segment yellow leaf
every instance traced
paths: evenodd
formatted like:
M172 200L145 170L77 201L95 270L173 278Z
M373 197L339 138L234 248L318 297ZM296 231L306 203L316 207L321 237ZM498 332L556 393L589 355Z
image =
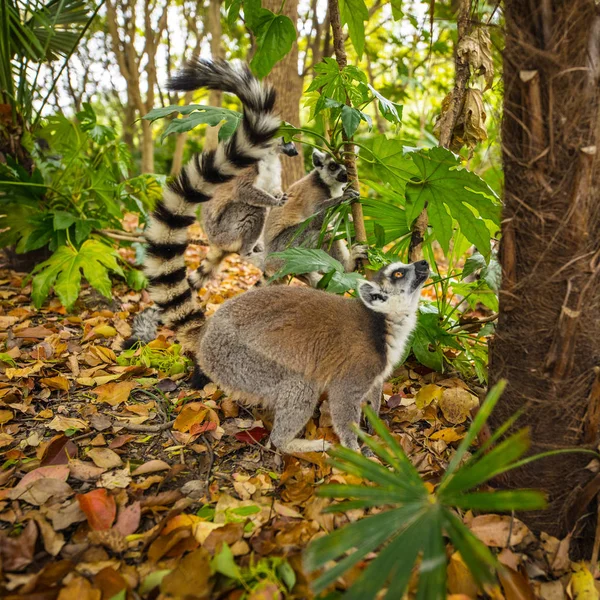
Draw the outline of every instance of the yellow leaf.
M43 378L40 380L42 384L52 389L56 389L66 391L68 391L70 386L67 378L63 376L59 375L54 377L48 378Z
M571 595L574 600L598 600L599 596L598 592L596 589L593 576L584 563L574 563L573 568L574 572L570 581Z
M127 400L132 389L138 385L134 382L126 381L124 382L113 382L102 385L93 390L92 393L97 394L99 402L104 402L114 407Z
M448 581L448 589L453 594L459 594L463 595L467 598L476 599L478 594L479 586L475 581L469 569L466 565L459 552L454 552L450 558L447 571Z
M446 428L435 432L430 437L431 440L442 440L447 443L455 442L462 439L465 435L465 431L460 432L453 428Z
M48 425L49 428L58 431L65 431L71 429L84 430L88 428L88 426L86 422L80 419L74 418L69 418L61 416L56 416Z
M93 331L93 335L97 337L109 338L117 335L117 331L114 327L107 325L102 325L94 328Z
M439 402L444 392L443 388L434 384L428 384L421 388L418 392L415 399L415 403L418 409L422 409L430 405L434 401Z
M0 410L0 424L2 424L6 423L11 420L14 416L13 412L9 410Z
M10 380L14 378L27 377L40 371L44 365L40 360L33 365L22 368L7 368L5 372L6 377Z
M189 431L194 424L203 422L209 410L201 403L195 402L186 405L176 419L173 425L173 429L184 433Z

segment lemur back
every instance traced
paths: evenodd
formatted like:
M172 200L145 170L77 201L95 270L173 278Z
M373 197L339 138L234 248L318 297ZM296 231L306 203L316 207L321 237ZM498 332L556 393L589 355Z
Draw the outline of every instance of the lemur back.
M239 253L242 257L256 263L264 248L262 238L266 217L271 207L280 206L286 198L281 189L281 167L279 152L292 156L298 153L293 143L282 143L257 164L246 170L235 179L217 190L211 201L206 203L202 209L202 225L210 245L208 253L198 269L189 277L193 286L199 288L217 271L224 257L233 252Z
M265 227L265 254L267 255L264 268L265 273L269 278L281 267L282 261L268 255L282 251L289 247L304 245L314 248L317 244L327 209L337 205L345 200L358 197L358 193L352 189L342 192L347 180L346 168L327 155L316 151L312 153L314 170L290 187L286 193L288 198L285 205L271 209ZM343 240L327 241L322 248L343 264L346 271L354 271L357 259L365 256L364 246L356 246L350 251ZM317 272L303 277L314 287L321 277ZM299 232L299 228L309 217L314 217L309 224Z

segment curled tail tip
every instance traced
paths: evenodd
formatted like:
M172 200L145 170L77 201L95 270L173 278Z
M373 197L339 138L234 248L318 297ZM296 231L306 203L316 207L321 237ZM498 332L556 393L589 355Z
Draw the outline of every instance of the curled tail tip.
M203 269L202 264L199 268L192 272L188 276L188 281L190 285L193 289L197 290L201 289L211 276L213 269L207 270Z

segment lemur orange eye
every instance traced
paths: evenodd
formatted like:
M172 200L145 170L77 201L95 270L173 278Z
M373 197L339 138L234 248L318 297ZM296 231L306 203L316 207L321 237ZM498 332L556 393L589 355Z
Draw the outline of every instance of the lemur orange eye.
M400 279L404 277L404 273L401 272L401 271L397 271L393 273L393 278L396 279Z

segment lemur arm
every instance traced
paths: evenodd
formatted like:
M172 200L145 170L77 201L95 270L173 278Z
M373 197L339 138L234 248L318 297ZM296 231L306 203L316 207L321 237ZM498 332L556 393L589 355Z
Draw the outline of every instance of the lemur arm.
M359 193L351 187L342 194L342 195L328 199L320 204L311 223L311 229L321 229L324 221L325 215L328 209L337 206L346 200L359 198Z
M274 196L257 187L251 182L242 182L238 187L238 200L246 204L259 207L274 207L282 205L282 196Z

